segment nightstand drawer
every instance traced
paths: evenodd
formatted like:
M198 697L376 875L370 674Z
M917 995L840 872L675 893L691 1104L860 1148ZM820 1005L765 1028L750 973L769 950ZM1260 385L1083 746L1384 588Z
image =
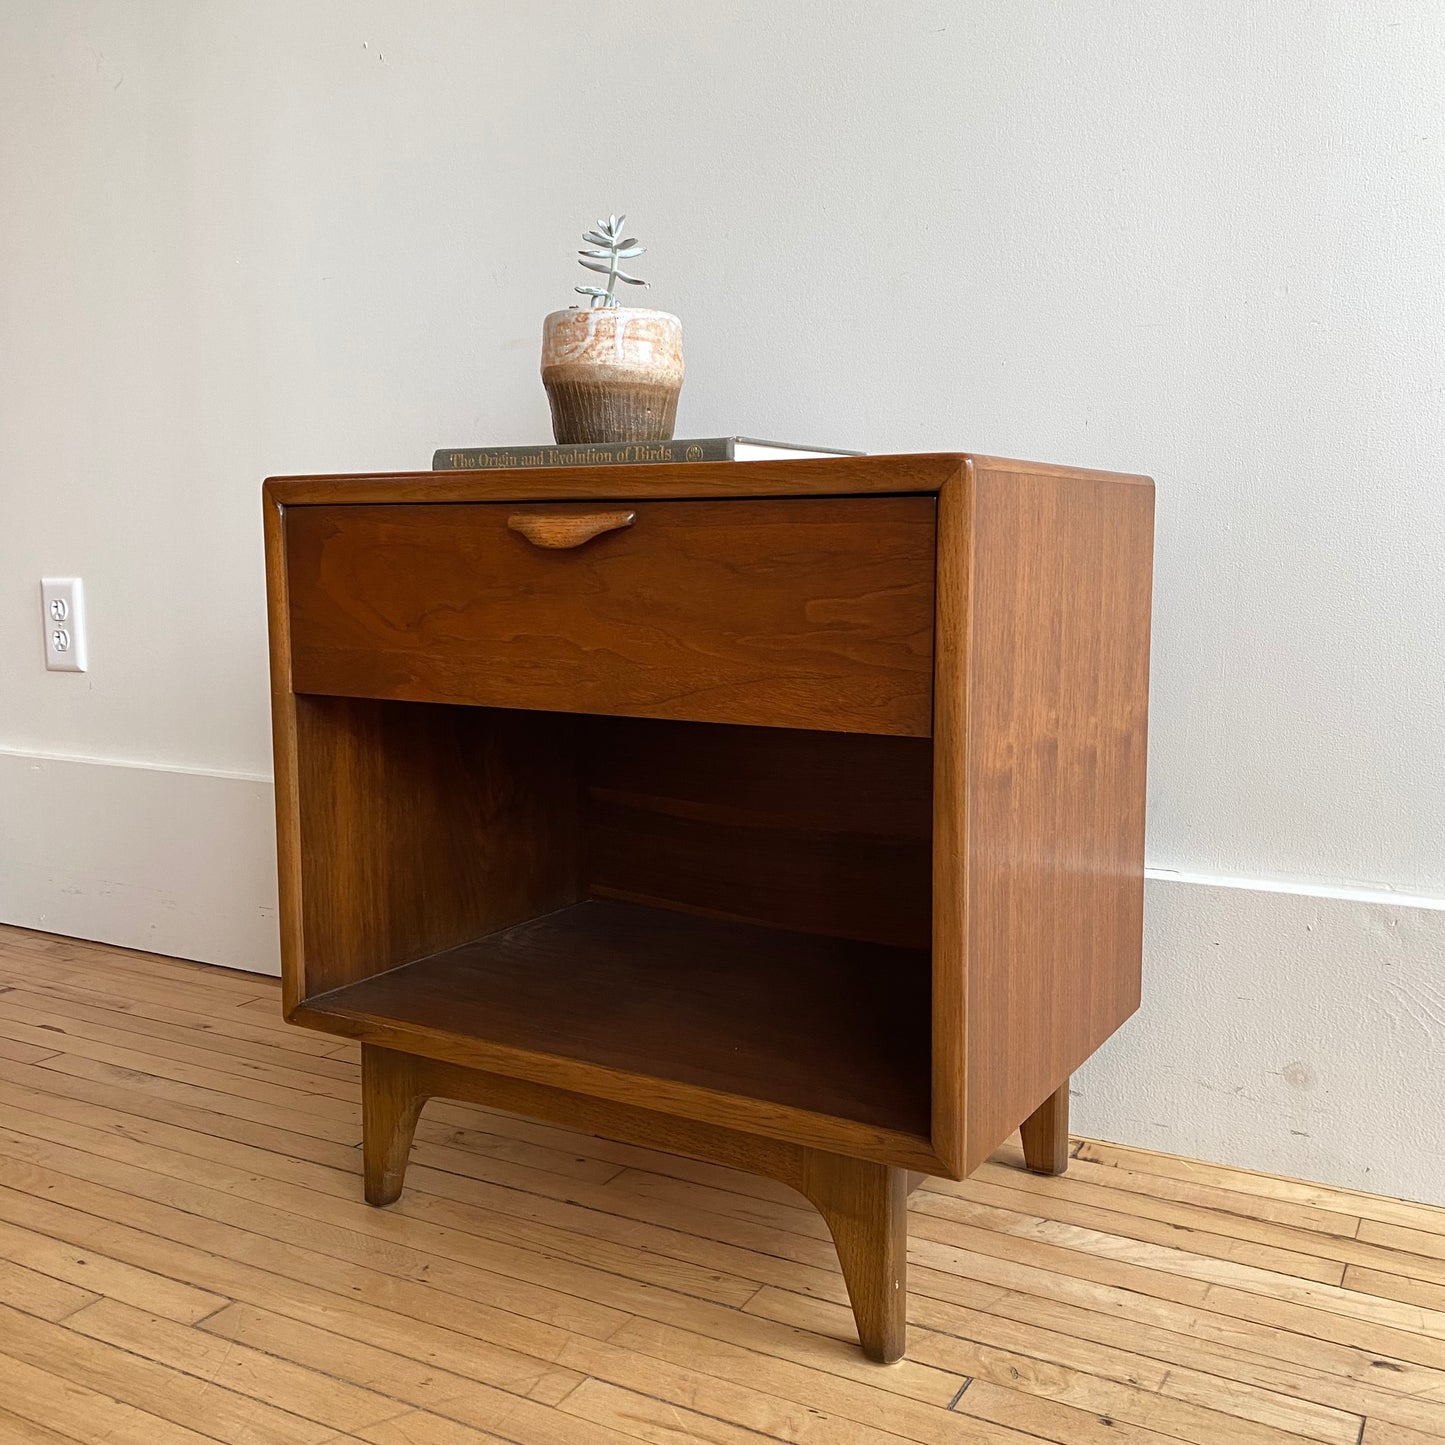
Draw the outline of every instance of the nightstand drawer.
M932 495L532 504L489 503L295 506L284 520L293 688L296 692L919 736L929 734L931 718L935 500Z

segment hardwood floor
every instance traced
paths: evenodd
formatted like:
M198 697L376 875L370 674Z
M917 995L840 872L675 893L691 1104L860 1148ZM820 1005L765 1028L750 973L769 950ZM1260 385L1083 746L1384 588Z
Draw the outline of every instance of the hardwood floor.
M823 1222L798 1196L758 1178L454 1104L429 1104L401 1202L382 1212L361 1203L358 1068L353 1046L283 1025L273 980L0 927L0 1445L193 1445L197 1442L580 1445L795 1443L799 1445L1017 1445L1184 1441L1202 1445L1419 1445L1445 1439L1445 1210L1076 1139L1066 1177L1026 1174L1015 1142L963 1185L931 1181L910 1197L910 1359L886 1368L862 1359Z

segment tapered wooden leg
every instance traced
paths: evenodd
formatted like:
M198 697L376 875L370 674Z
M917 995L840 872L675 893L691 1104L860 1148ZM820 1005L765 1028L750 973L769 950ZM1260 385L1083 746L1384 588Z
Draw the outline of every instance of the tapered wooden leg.
M906 1340L907 1171L900 1169L810 1150L804 1159L802 1191L821 1213L833 1237L857 1325L860 1343L867 1357L881 1363L894 1363L903 1357Z
M362 1045L362 1087L364 1196L369 1205L384 1206L392 1203L400 1196L417 1121L428 1095L420 1089L417 1060L411 1055L371 1045Z
M1022 1145L1027 1168L1032 1172L1048 1175L1060 1175L1066 1171L1069 1155L1069 1086L1067 1081L1021 1124Z

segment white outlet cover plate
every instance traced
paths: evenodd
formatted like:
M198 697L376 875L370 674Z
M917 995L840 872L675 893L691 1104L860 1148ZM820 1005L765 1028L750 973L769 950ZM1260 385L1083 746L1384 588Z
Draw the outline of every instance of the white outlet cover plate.
M87 656L82 578L46 578L41 581L43 635L47 670L82 672L87 671Z

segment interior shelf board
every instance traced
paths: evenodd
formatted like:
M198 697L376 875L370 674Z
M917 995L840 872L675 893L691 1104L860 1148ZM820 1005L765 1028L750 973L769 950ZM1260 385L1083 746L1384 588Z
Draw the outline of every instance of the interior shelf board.
M930 983L927 951L818 936L605 899L589 899L305 1001L307 1012L430 1032L696 1086L926 1138L930 1120Z

